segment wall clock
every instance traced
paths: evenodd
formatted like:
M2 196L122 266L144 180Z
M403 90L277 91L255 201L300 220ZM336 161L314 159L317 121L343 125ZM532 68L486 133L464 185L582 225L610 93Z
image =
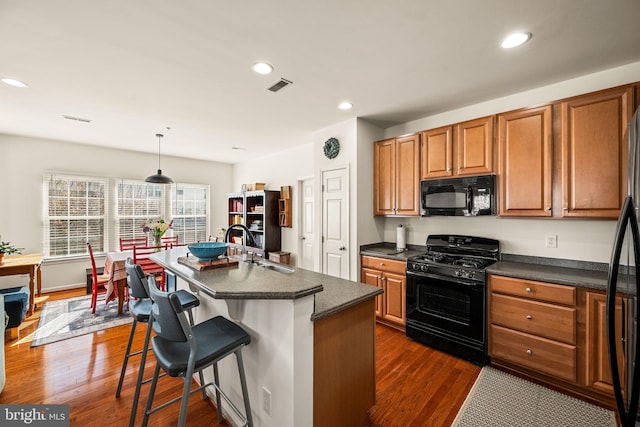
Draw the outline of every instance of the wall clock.
M324 146L324 153L327 158L332 159L336 157L339 153L340 145L339 146L339 141L335 138L332 137L325 141Z

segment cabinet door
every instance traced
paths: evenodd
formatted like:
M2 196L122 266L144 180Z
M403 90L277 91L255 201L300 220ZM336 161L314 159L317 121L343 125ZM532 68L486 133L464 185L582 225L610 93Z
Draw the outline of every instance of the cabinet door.
M406 318L406 280L404 276L388 273L384 273L383 278L385 293L384 292L383 318L387 320L398 324L404 327Z
M396 143L396 176L395 183L396 187L395 192L396 196L395 211L395 215L412 216L418 216L420 208L419 203L420 145L420 136L417 134L405 137L397 138Z
M441 177L449 177L453 175L452 155L453 151L453 126L447 126L422 132L421 137L421 170L420 179L436 178Z
M499 185L499 216L506 216L550 217L552 213L552 142L551 105L541 107L515 111L498 115Z
M456 125L455 166L455 173L458 175L476 175L489 174L493 172L493 116L477 119L461 123Z
M586 313L586 337L587 341L586 356L586 385L594 389L605 393L613 397L613 390L608 351L606 323L606 295L602 293L586 292L586 302L587 306ZM622 298L616 298L616 331L621 333L622 319ZM619 368L621 372L625 372L624 359L624 350L622 347L622 336L620 335L616 340L619 344L617 351ZM621 378L623 389L625 378Z
M378 141L374 143L374 215L393 215L395 207L395 187L396 183L395 176L396 172L395 169L396 165L395 156L395 139L387 139L389 140Z
M361 282L374 286L380 287L384 290L382 278L382 273L378 271L365 268L361 268ZM383 294L376 296L376 317L383 317L383 298L386 296Z
M566 217L584 217L617 218L626 192L627 168L627 125L632 116L633 94L633 87L621 87L598 92L574 98L561 104L562 152L562 215Z

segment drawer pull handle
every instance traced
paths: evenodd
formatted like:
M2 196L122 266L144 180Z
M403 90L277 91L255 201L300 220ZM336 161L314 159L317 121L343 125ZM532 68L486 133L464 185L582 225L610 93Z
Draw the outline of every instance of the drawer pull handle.
M529 287L528 287L524 290L527 290L525 291L529 293L532 292L532 289Z
M532 317L531 315L527 315L526 317L529 321L530 319L531 321Z
M533 354L532 350L529 349L526 351L527 355L531 355Z

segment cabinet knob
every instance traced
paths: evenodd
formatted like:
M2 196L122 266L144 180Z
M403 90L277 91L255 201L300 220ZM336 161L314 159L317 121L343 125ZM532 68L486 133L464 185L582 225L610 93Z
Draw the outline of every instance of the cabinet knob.
M458 170L462 170L463 168L464 167L460 166L459 165Z
M551 207L551 206L547 206L545 209L545 211L549 212L549 210L550 212L552 208Z
M567 211L570 209L567 207L563 207L563 211Z
M382 261L379 265L381 266L385 266L385 265Z
M347 248L344 246L342 246L338 248L338 250L343 251Z
M451 172L451 168L449 166L447 169L447 172Z
M532 350L529 349L526 351L527 355L531 355L533 354Z
M526 292L531 293L532 291L533 290L529 287L528 286L525 290Z
M531 321L532 317L531 315L527 315L526 317L529 321L530 319Z

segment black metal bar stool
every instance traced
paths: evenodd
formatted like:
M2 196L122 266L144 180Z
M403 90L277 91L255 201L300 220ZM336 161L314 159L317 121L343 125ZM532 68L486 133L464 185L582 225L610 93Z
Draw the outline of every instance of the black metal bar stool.
M152 303L148 291L148 283L143 271L139 265L133 264L131 258L127 258L125 265L127 275L127 281L129 289L129 312L132 316L133 320L116 393L116 397L120 396L128 363L130 357L140 354L141 358L135 393L134 395L130 417L130 426L133 427L135 419L142 384L150 381L151 379L143 380L145 364L151 335L152 325L151 307ZM199 305L200 301L195 295L183 290L180 290L176 293L182 308L187 310L192 325L193 319L191 309ZM132 344L138 322L147 323L147 329L143 348L141 350L131 353ZM202 397L207 398L204 392ZM204 382L202 376L200 381Z
M157 361L150 389L142 425L147 426L149 415L177 401L182 399L178 424L179 427L185 426L189 394L202 390L211 385L215 387L218 421L222 422L221 396L226 401L239 418L243 419L246 426L253 426L252 418L241 351L251 340L250 336L237 324L221 316L217 316L193 326L188 322L177 292L163 292L156 287L154 277L149 277L149 291L152 301L152 325L156 334L152 339L152 347ZM220 388L217 363L233 352L236 356L244 403L245 414L244 416ZM173 377L181 377L184 383L182 395L160 405L152 409L153 400L159 374L161 369ZM190 391L193 373L200 373L209 366L214 367L214 381L205 385L201 378L201 386Z

